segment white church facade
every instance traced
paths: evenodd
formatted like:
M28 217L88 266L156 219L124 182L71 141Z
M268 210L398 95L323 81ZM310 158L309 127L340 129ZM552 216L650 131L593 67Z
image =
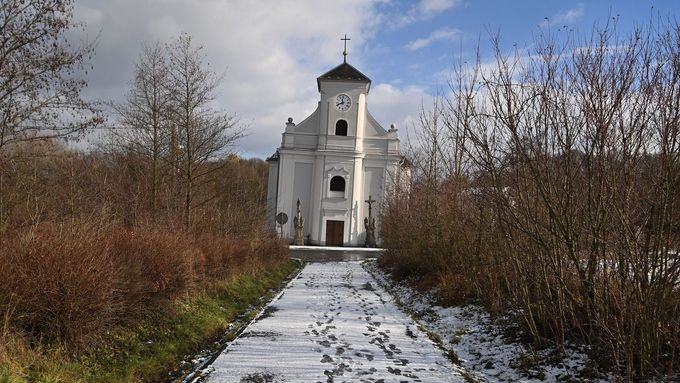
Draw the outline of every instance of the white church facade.
M379 214L385 195L389 193L397 179L402 179L403 158L400 152L398 134L393 124L389 130L384 129L368 111L367 104L371 80L347 62L346 57L343 63L317 78L320 100L315 111L300 123L296 124L289 118L282 136L281 145L273 156L267 159L269 166L267 212L271 225L292 242L295 234L294 219L297 200L301 205L301 215L304 219L303 234L305 244L335 246L363 246L366 236L364 221L368 215L369 197L376 202L372 204L372 212L377 221L375 233L377 244L381 244ZM284 225L275 224L275 216L283 212L289 218Z

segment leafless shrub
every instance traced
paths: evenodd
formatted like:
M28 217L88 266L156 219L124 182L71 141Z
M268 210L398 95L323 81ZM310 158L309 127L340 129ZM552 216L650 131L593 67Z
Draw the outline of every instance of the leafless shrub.
M679 131L680 113L680 27L676 24L654 25L621 38L613 25L596 28L588 38L548 34L538 38L530 54L503 54L499 37L493 36L494 62L455 68L451 95L438 101L433 110L445 128L434 127L435 119L426 119L420 126L427 141L420 145L419 177L409 196L397 196L391 203L395 208L386 210L383 236L391 250L385 261L399 273L406 269L435 281L443 295L460 302L471 294L492 308L517 308L538 347L550 339L560 345L572 339L592 345L600 359L626 380L674 374L680 343L678 300L680 281L679 243L680 163ZM405 227L397 222L415 222Z
M98 228L83 222L76 224L44 223L0 237L0 262L3 272L3 282L0 286L0 312L5 327L18 328L42 341L59 341L71 347L79 347L112 326L128 324L151 313L162 312L175 299L214 282L227 280L236 275L265 269L279 264L287 259L284 247L273 238L256 243L251 243L208 234L196 237L182 231L175 232L166 227L147 227L142 230L132 230L112 227Z
M108 253L109 238L105 236L92 236L91 228L83 227L73 228L63 225L45 224L5 236L1 241L0 262L3 267L3 281L0 294L4 314L11 315L11 321L29 332L39 334L49 340L61 340L71 343L81 342L96 329L106 326L111 323L113 311L115 274L111 258ZM6 307L12 312L4 312ZM11 302L12 306L3 305Z

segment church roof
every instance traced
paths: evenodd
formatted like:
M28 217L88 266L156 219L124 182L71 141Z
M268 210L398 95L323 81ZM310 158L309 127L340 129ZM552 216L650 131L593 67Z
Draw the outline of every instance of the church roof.
M318 77L317 80L318 84L322 80L350 81L366 82L371 83L371 80L365 75L355 68L349 64L345 62L334 68Z
M278 149L277 149L274 154L269 157L264 161L269 162L275 162L279 161L280 157L280 154Z

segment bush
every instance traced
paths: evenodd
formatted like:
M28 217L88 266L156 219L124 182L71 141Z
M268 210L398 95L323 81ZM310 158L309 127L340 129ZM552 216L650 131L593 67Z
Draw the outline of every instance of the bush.
M85 340L92 333L110 323L116 307L116 277L110 252L110 235L93 236L90 229L86 227L68 229L62 225L44 224L27 230L11 233L0 240L0 265L3 271L3 282L0 286L0 314L13 313L12 322L25 330L47 340L62 340L72 344Z
M629 36L618 36L615 25L607 24L576 40L555 35L540 35L527 56L503 53L498 35L492 37L495 62L489 66L479 62L455 68L449 94L434 101L433 110L422 111L418 146L413 155L417 178L409 191L390 195L383 220L383 237L388 251L382 262L400 276L430 281L448 303L461 303L473 297L495 310L507 308L518 314L536 346L577 342L590 345L598 362L609 367L620 381L674 376L680 353L680 294L678 290L680 271L680 133L678 129L680 76L680 25L673 21L641 27Z
M91 338L116 325L128 324L150 313L162 313L174 299L190 293L207 284L280 264L287 259L286 247L271 237L253 243L210 235L195 235L170 228L155 227L133 230L115 227L98 228L82 223L63 224L43 223L27 229L6 233L0 237L0 267L3 271L4 280L0 287L0 318L8 318L8 324L30 335L35 339L50 342L62 342L69 347L81 347Z

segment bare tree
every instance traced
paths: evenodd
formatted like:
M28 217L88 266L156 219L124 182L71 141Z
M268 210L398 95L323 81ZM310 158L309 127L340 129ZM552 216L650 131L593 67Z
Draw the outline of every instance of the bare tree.
M621 380L637 380L652 376L676 377L680 342L679 309L680 263L678 256L680 237L680 143L678 127L680 120L680 28L677 23L654 24L623 37L618 34L615 23L608 23L584 37L546 32L538 36L530 51L504 52L497 34L490 39L495 56L487 65L478 60L473 68L457 67L442 109L436 104L428 115L440 115L448 135L433 135L433 119L421 120L422 178L410 192L405 209L387 209L383 234L392 255L381 261L427 280L439 280L438 290L459 298L463 291L473 291L492 308L504 307L516 310L537 347L553 341L560 347L572 340L592 345L600 362L611 367ZM456 216L456 221L436 220L423 208L413 208L437 194L437 210ZM428 183L428 169L447 169ZM462 177L464 190L449 187ZM407 220L414 223L402 231L399 223ZM473 203L478 209L460 208Z
M86 82L81 76L94 52L94 43L85 43L73 49L65 34L78 25L72 23L73 1L65 0L3 0L0 4L0 150L9 143L37 138L60 137L81 131L102 121L96 110L79 95Z
M165 50L160 42L150 45L145 45L135 67L135 76L125 104L113 106L121 119L122 127L116 135L122 140L123 145L128 146L150 161L151 204L152 212L155 215L158 209L159 189L161 167L163 159L167 159L170 154L171 129L169 117L170 98L168 92L168 68Z
M215 166L207 166L209 162L225 154L226 150L242 136L242 130L235 116L213 109L212 104L217 95L217 88L224 79L207 68L201 46L195 47L189 34L182 34L168 46L169 53L169 79L168 86L172 104L170 116L177 133L177 149L180 154L179 169L183 176L185 192L184 199L184 221L187 228L191 228L195 187L200 184L207 175L215 170Z

